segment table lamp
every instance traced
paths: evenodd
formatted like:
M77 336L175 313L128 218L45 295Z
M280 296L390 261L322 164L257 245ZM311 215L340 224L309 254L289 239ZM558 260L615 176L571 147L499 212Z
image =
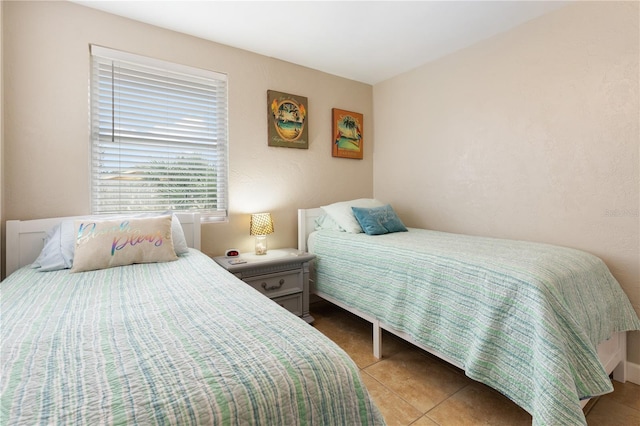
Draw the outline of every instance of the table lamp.
M263 255L267 253L267 235L274 232L273 222L270 213L259 213L251 215L250 228L250 235L255 236L255 255Z

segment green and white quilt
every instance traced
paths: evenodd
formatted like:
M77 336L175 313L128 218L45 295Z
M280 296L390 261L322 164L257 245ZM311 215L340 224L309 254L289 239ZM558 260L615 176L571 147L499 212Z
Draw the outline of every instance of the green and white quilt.
M314 231L309 241L310 250L317 255L315 263L315 286L317 290L386 324L413 337L419 343L463 366L467 375L496 389L532 414L534 425L565 425L586 424L579 400L613 391L613 387L597 356L596 346L616 332L640 329L640 322L628 299L602 260L582 251L550 245L461 235L409 228L410 231L373 236L326 230Z
M41 272L25 267L1 282L1 329L0 422L4 425L64 424L269 425L318 424L385 424L360 378L358 369L346 353L316 330L225 271L202 253L192 249L175 262L134 265L72 274L67 271Z

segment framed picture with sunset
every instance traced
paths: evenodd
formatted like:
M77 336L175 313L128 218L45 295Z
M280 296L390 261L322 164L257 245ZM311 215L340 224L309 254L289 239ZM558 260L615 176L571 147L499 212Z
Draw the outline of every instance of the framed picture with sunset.
M332 111L332 156L346 158L359 159L363 159L363 145L364 141L363 134L363 115L359 113L333 108Z

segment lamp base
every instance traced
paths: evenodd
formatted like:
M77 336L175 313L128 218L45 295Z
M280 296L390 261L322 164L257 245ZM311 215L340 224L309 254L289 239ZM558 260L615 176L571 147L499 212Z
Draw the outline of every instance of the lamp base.
M258 255L265 255L267 252L267 239L266 235L257 235L255 241L255 254Z

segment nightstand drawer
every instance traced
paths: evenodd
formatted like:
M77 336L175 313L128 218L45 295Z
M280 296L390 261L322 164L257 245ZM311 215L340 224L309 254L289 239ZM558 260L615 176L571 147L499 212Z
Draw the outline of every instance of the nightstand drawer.
M245 253L235 258L220 256L213 258L219 265L272 300L299 316L309 323L313 322L313 318L309 313L309 271L310 263L316 256L312 254L305 253L293 248L269 250L266 255L256 255L252 253Z
M297 316L301 316L302 312L303 300L302 293L298 293L293 295L276 298L272 300L289 311Z
M250 278L246 278L245 281L263 294L270 298L278 297L295 293L302 292L303 290L302 272L298 270L294 271L291 271Z

